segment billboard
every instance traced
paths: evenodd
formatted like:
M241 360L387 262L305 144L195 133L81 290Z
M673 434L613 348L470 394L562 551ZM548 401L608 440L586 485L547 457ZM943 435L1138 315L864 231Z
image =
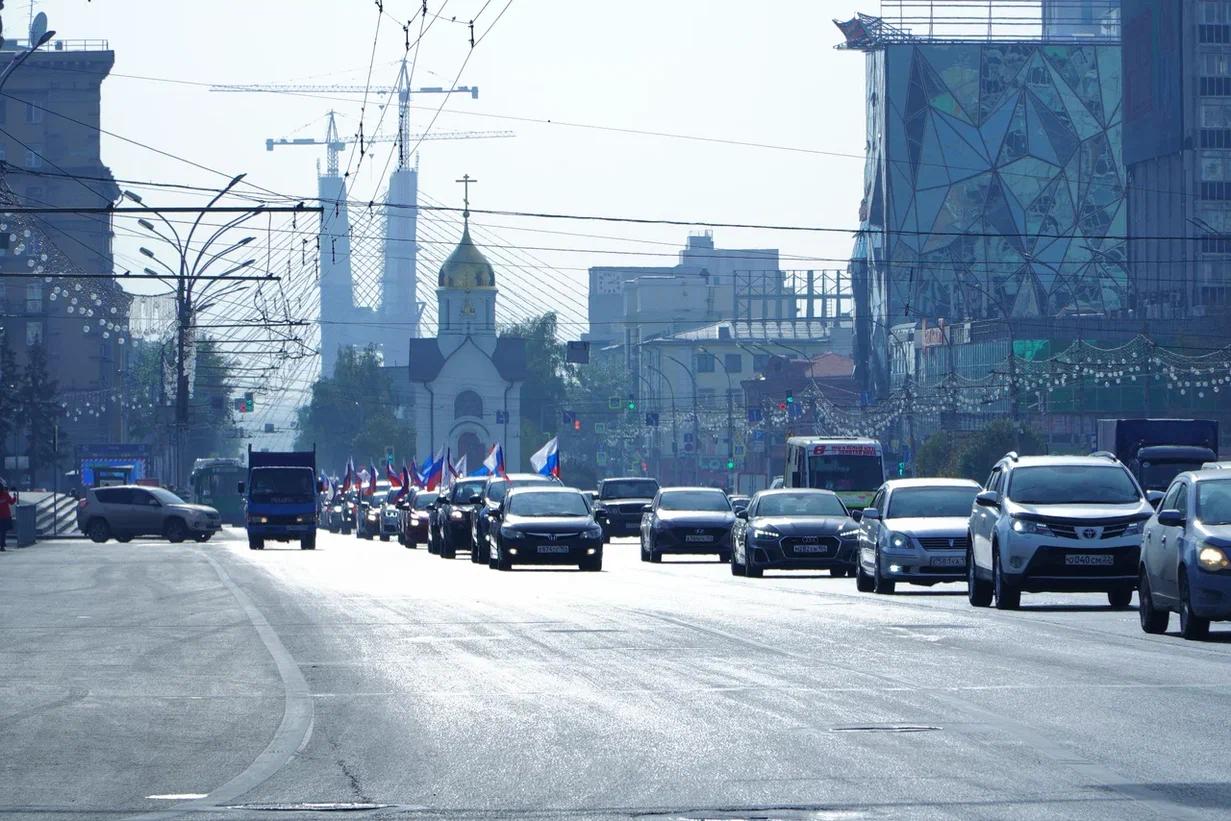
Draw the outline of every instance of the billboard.
M1183 145L1184 124L1183 67L1184 63L1182 41L1184 4L1173 0L1123 0L1122 7L1124 107L1123 150L1125 164L1129 165L1180 151Z

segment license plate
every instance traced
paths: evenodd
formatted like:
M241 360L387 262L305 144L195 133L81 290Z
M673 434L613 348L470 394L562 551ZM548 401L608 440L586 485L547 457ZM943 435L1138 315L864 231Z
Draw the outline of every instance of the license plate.
M563 554L569 552L569 547L564 545L540 545L537 550L538 553L543 554Z
M709 542L713 541L713 537L711 535L703 534L687 534L685 537L685 542Z
M1069 566L1110 566L1114 564L1114 556L1107 554L1067 554L1065 557L1065 564Z
M818 544L797 544L793 550L797 553L819 554L828 552L828 548Z
M956 557L932 557L930 564L934 567L961 567L965 565L965 557L958 556Z

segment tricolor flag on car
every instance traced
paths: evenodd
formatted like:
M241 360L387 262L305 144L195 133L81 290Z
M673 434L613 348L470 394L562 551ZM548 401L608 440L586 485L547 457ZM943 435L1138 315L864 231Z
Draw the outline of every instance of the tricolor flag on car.
M345 494L350 491L355 480L354 468L352 459L348 458L342 485L341 492Z
M452 466L452 475L454 482L458 479L463 478L467 475L467 455L464 454L459 461Z
M400 489L403 485L401 476L395 471L390 463L386 463L385 467L386 477L389 482L392 489Z
M531 456L530 460L532 468L541 475L559 477L559 462L558 439L553 436L541 449Z
M492 448L485 460L479 468L474 471L472 475L479 476L486 476L490 475L499 476L506 476L504 452L501 443L496 443Z

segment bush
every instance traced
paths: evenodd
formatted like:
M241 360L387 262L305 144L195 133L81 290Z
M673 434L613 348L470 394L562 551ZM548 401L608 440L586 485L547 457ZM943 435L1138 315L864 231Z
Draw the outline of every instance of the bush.
M967 478L981 483L986 478L993 465L1009 451L1015 451L1021 455L1042 454L1046 449L1045 441L1039 433L1023 423L1006 419L999 419L988 424L983 430L967 434L942 431L930 436L919 449L915 475L956 478Z

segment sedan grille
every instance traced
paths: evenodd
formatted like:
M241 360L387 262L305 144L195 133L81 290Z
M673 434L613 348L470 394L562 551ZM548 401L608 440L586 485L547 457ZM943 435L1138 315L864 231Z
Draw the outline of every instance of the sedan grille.
M921 537L917 539L921 547L925 550L966 550L970 548L970 540L968 535L964 535L959 537Z
M803 557L829 557L837 555L840 545L840 541L837 537L829 536L822 537L812 536L784 538L781 543L785 555Z

